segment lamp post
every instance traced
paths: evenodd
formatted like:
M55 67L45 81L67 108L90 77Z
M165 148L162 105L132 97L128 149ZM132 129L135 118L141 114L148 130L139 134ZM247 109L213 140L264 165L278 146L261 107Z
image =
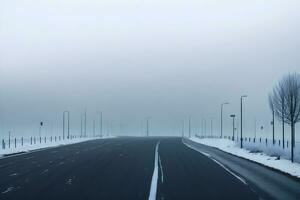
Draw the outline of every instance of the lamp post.
M101 110L100 117L100 123L101 127L100 125L100 132L102 138L103 135L103 114Z
M211 135L211 139L213 135L213 119L211 119L211 124L209 125L211 125L210 130L211 134L210 132Z
M70 122L69 117L70 119L70 112L68 111L64 111L63 114L63 141L65 137L65 119L67 116L67 126L68 128L67 135L68 133L67 138L68 140L70 136L70 127L69 129Z
M84 137L87 137L87 109L85 109L84 118Z
M40 122L39 131L39 137L41 138L42 127L44 123L43 122L43 121Z
M80 138L83 137L84 137L84 119L85 115L83 114L81 114L80 118L81 116L81 131Z
M93 137L95 137L96 129L96 122L94 118L93 123Z
M248 95L243 95L243 97L242 95L240 99L241 103L241 136L240 141L241 139L241 143L240 147L243 148L243 98L246 98L247 96Z
M223 136L223 107L224 105L228 105L230 103L226 102L224 103L222 103L221 106L221 139Z
M149 134L149 121L150 117L147 117L146 122L146 135L148 138Z
M189 116L189 139L191 136L191 116Z
M235 115L233 114L229 116L232 117L233 121L233 132L232 141L234 141L235 125Z
M206 119L203 119L204 129L203 127L204 132L204 136L207 137L206 126Z
M182 139L184 136L184 120L182 120Z
M103 135L103 130L102 132L103 128L102 129L103 125L103 116L102 111L97 111L97 113L99 116L99 132L100 130L99 136L102 137Z

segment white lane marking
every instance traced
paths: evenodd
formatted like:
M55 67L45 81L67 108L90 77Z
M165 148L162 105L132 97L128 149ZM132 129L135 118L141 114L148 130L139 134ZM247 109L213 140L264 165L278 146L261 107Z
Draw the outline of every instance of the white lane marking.
M33 156L28 157L24 158L24 160L28 160L36 157Z
M161 156L159 156L159 163L161 174L161 181L163 184L164 180L164 175L161 161Z
M19 173L15 173L8 175L12 177L13 176L17 176L18 174Z
M237 175L230 170L221 163L213 158L211 157L210 156L211 159L223 168L229 173L235 177L239 180L246 185L248 185L246 181L241 177Z
M3 194L7 193L13 190L14 188L15 187L10 187L8 188L4 191L1 193Z
M150 192L148 200L156 200L157 187L158 177L158 150L160 142L161 141L157 142L155 150L155 159L154 168L151 184Z
M71 178L67 180L69 181L66 182L67 185L72 185L72 179Z
M244 181L246 180L236 174L226 167L221 163L215 159L209 154L201 151L190 145L189 145L182 141L184 145L185 145L190 148L200 153L214 161L216 163L224 169L229 173L235 177L243 183L243 184L248 185L246 181Z
M44 174L48 172L50 170L46 169L40 174Z

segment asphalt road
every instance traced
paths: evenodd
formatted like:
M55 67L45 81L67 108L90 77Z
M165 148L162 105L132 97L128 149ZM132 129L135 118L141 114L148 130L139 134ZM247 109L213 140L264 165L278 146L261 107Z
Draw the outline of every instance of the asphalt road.
M234 173L210 158L194 150L182 143L181 138L143 138L126 137L120 138L89 141L77 144L59 147L11 157L0 160L0 199L50 200L69 199L74 200L78 199L87 200L91 199L118 200L141 200L149 198L150 191L156 191L156 199L165 200L222 199L239 200L254 199L272 199L272 195L267 195L268 191L260 189L260 185L245 178L242 173L237 173L238 169L233 169ZM211 152L212 149L190 143L195 148L201 148ZM156 180L155 171L155 166L158 167ZM283 175L279 174L288 180L293 181ZM244 159L237 158L243 163ZM273 171L266 168L263 168L268 171ZM284 187L290 188L289 184ZM157 154L155 152L157 146ZM283 182L288 184L291 182Z

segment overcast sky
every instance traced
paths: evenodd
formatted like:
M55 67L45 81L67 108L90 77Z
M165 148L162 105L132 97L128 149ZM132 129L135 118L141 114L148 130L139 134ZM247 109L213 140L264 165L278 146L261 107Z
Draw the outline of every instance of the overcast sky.
M14 134L37 134L39 121L45 121L47 131L52 123L55 131L60 131L62 111L70 109L72 130L76 134L80 129L80 114L87 108L89 133L97 110L103 111L105 124L116 126L122 121L125 133L141 134L142 122L147 116L151 116L152 134L169 134L173 132L179 133L179 120L192 116L193 132L200 131L201 119L213 120L213 129L215 134L219 134L220 114L220 104L225 101L231 102L224 110L225 133L231 134L231 123L229 115L235 113L239 120L239 97L244 94L249 95L245 102L245 131L249 135L253 135L255 117L259 126L264 126L264 134L271 135L270 123L271 117L268 105L267 96L278 79L290 72L300 72L300 23L300 0L254 0L250 1L230 0L224 1L200 0L64 0L0 0L0 132L5 136L10 129ZM208 131L211 125L207 123Z

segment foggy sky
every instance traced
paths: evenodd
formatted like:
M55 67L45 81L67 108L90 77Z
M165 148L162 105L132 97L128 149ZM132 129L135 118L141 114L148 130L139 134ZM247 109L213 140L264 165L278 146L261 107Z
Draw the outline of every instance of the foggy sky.
M0 5L0 127L1 135L6 136L9 130L16 135L24 134L29 135L37 133L39 122L44 120L48 134L50 125L54 127L55 134L61 132L62 114L63 110L71 110L71 131L77 134L80 129L80 115L86 108L88 115L88 130L91 134L92 121L96 116L96 110L103 111L105 132L112 125L114 134L129 134L138 135L144 134L146 117L151 117L151 134L161 135L180 134L180 120L185 119L186 134L188 115L192 116L193 133L201 131L201 119L207 119L207 133L212 119L214 134L219 134L220 114L220 103L227 101L231 103L224 108L224 133L231 135L231 123L230 114L236 114L239 122L239 97L244 94L248 95L244 105L244 130L248 136L253 135L255 117L257 121L257 133L271 136L271 114L268 105L267 96L278 79L290 72L300 72L300 24L300 2L296 0L276 0L268 1L254 0L245 2L236 0L223 1L137 0L63 0L25 0L1 0ZM280 124L277 122L277 135L280 135ZM260 126L266 127L263 131L258 130ZM120 122L124 128L120 133Z

